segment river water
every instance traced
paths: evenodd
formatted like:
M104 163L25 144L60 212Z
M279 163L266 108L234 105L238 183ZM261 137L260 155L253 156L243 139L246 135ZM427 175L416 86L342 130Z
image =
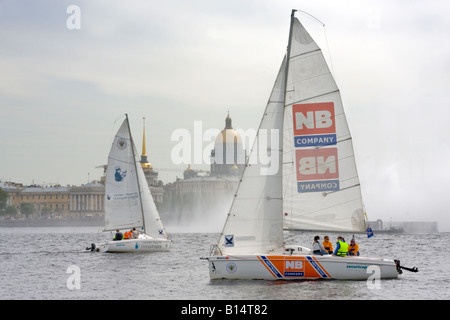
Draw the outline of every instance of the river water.
M404 272L398 279L381 281L378 288L364 281L320 281L252 281L218 280L210 281L207 262L199 258L209 254L210 245L215 244L218 238L218 233L196 233L166 228L174 243L172 252L161 253L119 254L88 252L84 249L93 242L97 243L111 238L113 234L101 232L99 227L74 227L54 228L28 227L24 228L0 228L2 247L0 254L0 299L52 300L57 299L95 300L107 299L194 300L272 300L327 299L366 300L423 299L427 300L450 299L450 279L446 272L450 262L450 255L443 250L450 239L450 233L420 234L377 234L369 239L364 235L355 235L364 256L382 257L401 260L401 264L408 267L417 266L419 273ZM310 246L315 233L286 233L286 242ZM352 235L344 235L348 241ZM329 235L334 242L335 235Z

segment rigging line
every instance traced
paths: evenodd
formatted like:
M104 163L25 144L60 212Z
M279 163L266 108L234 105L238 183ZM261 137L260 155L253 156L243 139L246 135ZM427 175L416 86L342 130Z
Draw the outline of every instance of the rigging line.
M335 78L335 74L332 61L330 49L329 47L327 35L325 25L323 25L323 27L325 38L327 49L329 57L330 64L331 70L332 73Z
M310 14L306 12L301 10L296 10L312 18L318 22L322 25L324 31L324 35L328 53L329 57L330 65L333 76L335 74L331 57L331 54L328 41L325 24L317 18Z

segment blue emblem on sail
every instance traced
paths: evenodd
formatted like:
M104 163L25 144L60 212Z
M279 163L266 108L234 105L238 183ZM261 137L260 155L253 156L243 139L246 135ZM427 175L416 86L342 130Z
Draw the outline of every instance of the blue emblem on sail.
M115 181L119 182L123 181L123 180L126 176L127 172L126 170L124 171L123 172L119 166L117 167L115 167Z
M159 229L158 231L159 235L163 235L163 229Z
M225 247L234 247L234 235L226 235L224 236L225 240Z

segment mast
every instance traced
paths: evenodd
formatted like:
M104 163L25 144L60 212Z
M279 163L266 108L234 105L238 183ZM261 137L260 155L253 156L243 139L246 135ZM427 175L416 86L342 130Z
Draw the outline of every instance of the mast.
M144 227L144 233L146 233L145 226L144 213L142 200L141 189L139 181L139 177L137 165L134 143L132 136L127 113L125 114L127 122L128 129L130 138L132 152L134 165L135 170L136 174L138 190L139 194L139 198L141 210L143 229Z
M280 149L281 149L279 162L280 164L279 170L281 171L281 179L283 179L283 163L284 141L284 122L286 106L287 86L288 76L289 70L290 50L291 52L292 34L296 9L292 9L291 14L290 26L289 33L288 43L286 57L284 85L284 98L282 116L283 122L282 129L280 133ZM281 194L283 198L283 181L281 184ZM284 214L284 205L282 205L282 211L280 214Z
M284 103L285 108L286 106L286 99L288 74L289 68L290 52L292 40L292 33L295 15L296 9L292 9L291 15L290 26L289 34L287 51L286 56L285 76L285 84Z

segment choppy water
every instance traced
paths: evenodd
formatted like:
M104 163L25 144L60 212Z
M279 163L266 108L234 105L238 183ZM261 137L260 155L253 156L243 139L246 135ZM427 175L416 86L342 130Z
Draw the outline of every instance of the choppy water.
M367 281L263 281L209 280L207 262L199 258L208 255L210 245L217 243L218 233L180 233L167 228L174 243L173 251L166 253L117 254L82 252L90 243L109 239L112 234L99 232L98 227L78 228L50 228L0 228L2 247L0 253L0 299L81 299L85 300L100 299L226 300L239 300L358 299L390 300L395 299L450 299L450 279L447 273L450 262L450 255L444 250L450 239L450 233L393 235L379 234L369 240L363 235L356 236L364 256L399 258L404 266L418 266L419 273L404 272L398 279L381 281L379 289L369 289ZM286 242L311 245L314 233L289 234ZM73 266L79 270L79 283L73 277L77 273ZM336 235L329 235L333 241ZM351 236L346 235L349 241Z

